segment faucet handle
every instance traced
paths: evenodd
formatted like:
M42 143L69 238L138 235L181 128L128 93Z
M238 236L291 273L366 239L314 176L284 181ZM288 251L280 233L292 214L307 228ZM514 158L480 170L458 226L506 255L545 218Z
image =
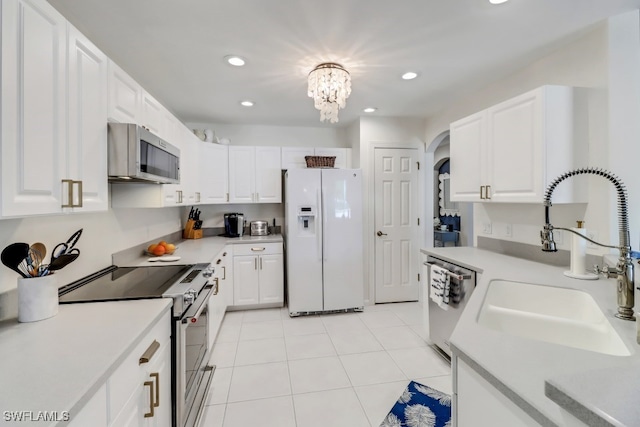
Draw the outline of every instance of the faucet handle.
M594 263L594 267L593 272L597 275L602 274L607 278L613 278L617 277L619 273L618 272L616 268L610 269L610 267L606 264L601 267L599 265L595 264Z

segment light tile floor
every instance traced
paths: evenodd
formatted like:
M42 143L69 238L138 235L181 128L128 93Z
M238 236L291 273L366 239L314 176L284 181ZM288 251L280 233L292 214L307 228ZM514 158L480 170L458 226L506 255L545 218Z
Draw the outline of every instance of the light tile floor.
M215 344L211 361L217 367L200 427L238 427L261 426L267 427L362 426L379 426L410 380L415 380L448 393L452 391L450 365L427 343L421 303L396 303L369 306L361 313L346 313L289 318L287 309L269 309L227 312Z

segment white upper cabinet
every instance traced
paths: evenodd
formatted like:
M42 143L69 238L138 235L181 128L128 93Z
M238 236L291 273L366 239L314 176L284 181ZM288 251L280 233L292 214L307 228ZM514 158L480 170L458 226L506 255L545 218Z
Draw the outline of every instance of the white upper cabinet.
M154 134L162 138L167 139L165 129L163 125L164 115L164 108L156 99L143 90L142 95L142 118L141 125Z
M311 147L281 147L281 166L283 170L298 168L306 168L305 156L335 156L336 158L334 166L336 168L351 168L351 148Z
M142 119L141 107L143 90L141 86L117 65L113 61L109 60L108 70L110 75L108 79L109 91L108 116L109 120L121 123L141 123Z
M229 202L229 177L228 146L203 142L199 144L199 157L200 165L199 172L201 188L201 197L200 202L204 204L223 204Z
M107 57L76 29L70 25L69 30L69 87L68 146L68 176L82 182L82 211L103 211L108 209L107 148Z
M280 147L255 147L255 175L256 185L255 183L256 192L255 201L259 203L280 203L282 200L282 185L281 156Z
M1 4L2 33L2 97L1 101L2 217L58 213L65 211L106 210L106 155L100 156L106 136L106 103L105 93L106 77L104 55L83 37L51 6L45 0L3 0ZM91 149L97 149L99 159L92 159Z
M315 151L313 147L281 147L281 166L283 170L298 168L306 168L305 156L311 156L315 155Z
M334 165L335 168L346 168L350 167L350 161L348 165L347 158L347 152L351 149L343 148L331 148L325 147L321 148L317 147L315 149L315 156L334 156L336 157Z
M229 146L229 203L278 203L282 202L281 163L281 156L280 147Z
M547 185L562 173L583 165L587 155L586 123L584 116L585 106L577 89L564 86L544 86L452 123L450 129L451 185L451 201L526 203L541 203ZM584 181L576 181L558 189L554 196L554 203L586 202L586 186Z

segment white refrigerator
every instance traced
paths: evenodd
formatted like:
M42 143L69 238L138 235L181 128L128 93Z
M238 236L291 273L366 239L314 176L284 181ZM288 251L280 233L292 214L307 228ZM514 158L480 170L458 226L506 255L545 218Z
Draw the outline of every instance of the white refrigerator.
M360 169L309 169L289 169L285 175L285 236L288 308L291 316L316 312L353 309L362 310L364 303L363 270L362 173Z

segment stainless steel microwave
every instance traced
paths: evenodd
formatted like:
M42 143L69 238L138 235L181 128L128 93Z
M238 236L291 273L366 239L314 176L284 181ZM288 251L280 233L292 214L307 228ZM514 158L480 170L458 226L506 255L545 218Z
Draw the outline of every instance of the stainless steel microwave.
M143 127L135 124L117 123L108 123L108 176L110 182L144 182L164 184L178 184L180 180L180 150L166 141L153 134Z

